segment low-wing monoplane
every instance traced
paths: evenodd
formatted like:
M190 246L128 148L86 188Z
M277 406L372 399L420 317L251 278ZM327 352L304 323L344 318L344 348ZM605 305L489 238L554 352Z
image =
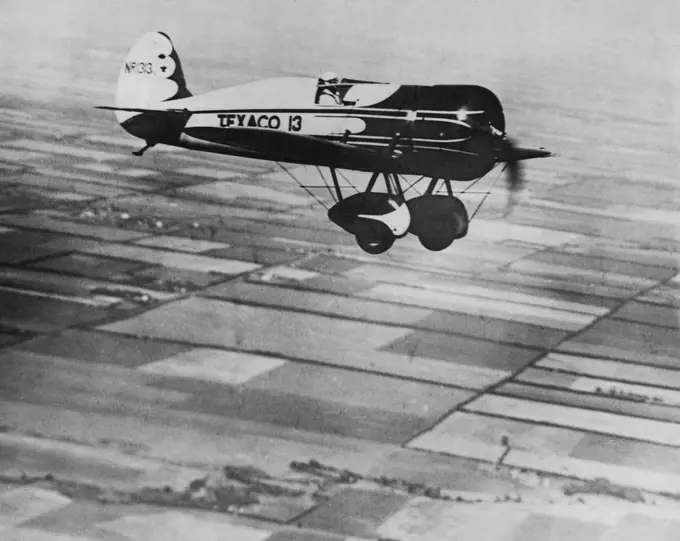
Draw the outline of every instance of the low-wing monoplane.
M134 153L138 156L157 144L280 162L315 165L329 168L333 186L328 185L335 204L327 210L329 219L353 236L364 251L375 254L387 251L399 237L414 233L426 249L441 251L467 234L470 219L466 207L453 191L451 181L471 181L482 177L501 163L507 169L508 187L514 191L521 182L521 160L551 156L547 150L519 148L506 135L503 108L493 92L478 85L402 85L342 78L328 72L319 78L283 77L249 83L194 96L188 90L180 60L170 38L160 31L145 34L130 51L123 64L117 84L115 106L99 108L114 110L119 123L127 132L145 141L145 146ZM371 173L365 190L346 196L337 177L340 169ZM424 192L408 199L400 175L417 175L428 184ZM377 191L377 181L382 175L385 191Z

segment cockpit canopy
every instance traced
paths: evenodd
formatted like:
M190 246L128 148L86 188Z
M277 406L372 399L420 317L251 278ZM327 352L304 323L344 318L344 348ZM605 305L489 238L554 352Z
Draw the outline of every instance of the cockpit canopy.
M315 99L315 104L327 106L335 106L354 105L355 102L348 102L343 99L353 85L353 83L343 82L343 79L333 72L329 71L322 74L319 78L317 84L317 89Z

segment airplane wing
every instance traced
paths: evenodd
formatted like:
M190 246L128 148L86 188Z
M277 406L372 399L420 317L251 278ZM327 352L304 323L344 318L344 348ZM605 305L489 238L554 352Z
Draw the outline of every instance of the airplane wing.
M339 160L344 161L348 159L356 160L358 164L365 161L366 166L374 166L381 156L376 150L362 148L339 141L335 141L313 136L262 128L233 128L227 129L207 127L187 127L184 131L188 136L213 143L237 147L265 153L269 155L280 154L287 157L295 156L303 162L315 163L324 162L332 164Z

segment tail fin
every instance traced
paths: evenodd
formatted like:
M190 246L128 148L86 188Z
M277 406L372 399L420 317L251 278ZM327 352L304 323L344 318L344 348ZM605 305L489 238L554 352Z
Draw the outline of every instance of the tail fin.
M158 108L161 102L189 97L191 94L187 87L180 60L169 37L163 32L151 32L144 35L131 49L125 59L118 78L115 100L115 108L142 109L151 109ZM127 111L115 110L116 118L123 128L131 134L149 141L158 142L171 135L167 130L173 127L157 115L136 111Z

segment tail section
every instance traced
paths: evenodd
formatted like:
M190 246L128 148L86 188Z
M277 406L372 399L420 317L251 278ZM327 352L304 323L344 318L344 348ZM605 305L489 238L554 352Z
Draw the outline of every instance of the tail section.
M161 32L152 32L143 36L132 48L128 54L121 69L117 85L115 105L121 108L145 108L152 109L161 102L191 96L186 83L180 60L169 37ZM122 123L131 113L117 112L117 117Z
M165 108L160 103L190 97L180 60L170 38L163 32L150 32L142 37L132 48L125 59L118 78L115 100L115 114L118 121L125 130L151 144L162 142L170 142L178 136L183 126L182 120L187 120L176 115L141 111Z

